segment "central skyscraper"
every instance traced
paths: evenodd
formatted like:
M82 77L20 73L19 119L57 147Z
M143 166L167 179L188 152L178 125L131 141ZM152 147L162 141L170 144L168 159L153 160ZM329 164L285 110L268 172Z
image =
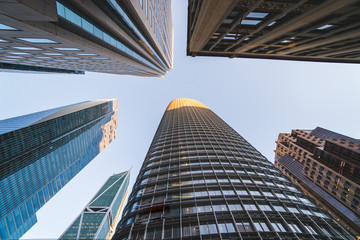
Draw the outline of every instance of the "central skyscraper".
M187 99L176 99L171 102L166 110L136 181L121 221L117 228L114 239L354 239L346 230L324 212L318 208L274 167L271 163L243 138L207 107L198 101Z

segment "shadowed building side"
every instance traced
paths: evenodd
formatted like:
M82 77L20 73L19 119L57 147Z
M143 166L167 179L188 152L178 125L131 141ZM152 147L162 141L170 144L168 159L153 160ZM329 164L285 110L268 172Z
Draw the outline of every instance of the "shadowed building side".
M322 1L308 0L293 1L289 0L280 1L272 0L209 0L205 1L199 0L188 0L188 13L187 56L207 56L274 59L327 62L360 63L360 46L357 40L360 35L359 20L360 0L346 0L340 1L326 0Z
M172 68L172 30L171 1L147 0L145 5L143 1L127 0L95 0L81 1L47 0L27 1L16 0L2 2L0 6L0 66L3 71L23 71L28 72L32 71L48 73L71 73L82 74L86 71L153 77L161 77Z

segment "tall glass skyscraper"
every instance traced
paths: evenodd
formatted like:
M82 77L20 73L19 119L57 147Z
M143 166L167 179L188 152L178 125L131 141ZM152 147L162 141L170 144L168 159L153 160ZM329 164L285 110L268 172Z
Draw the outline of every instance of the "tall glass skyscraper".
M113 234L126 198L128 191L130 171L114 174L114 175L110 177L87 205L83 211L63 234L60 238L64 240L71 239L100 239L98 240L110 239Z
M15 0L13 1L1 1L0 10L0 71L10 71L84 74L84 71L88 71L154 77L164 76L172 67L173 61L173 45L171 5L171 0L92 0L82 1L48 0L26 1Z
M165 112L139 174L113 239L354 239L347 231L328 215L317 207L289 181L271 163L243 138L207 107L199 102L191 99L176 99L171 102Z
M98 154L110 143L114 140L117 126L117 100L100 100L80 103L0 121L0 239L14 239L19 238L36 223L36 212Z

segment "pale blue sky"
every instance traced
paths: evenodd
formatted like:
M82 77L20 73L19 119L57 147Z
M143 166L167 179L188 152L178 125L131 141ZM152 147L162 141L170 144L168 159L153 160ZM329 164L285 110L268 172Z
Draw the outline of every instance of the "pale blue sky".
M152 139L166 107L172 99L183 97L199 100L210 108L238 132L272 162L274 158L275 141L279 132L288 132L292 129L310 129L320 126L356 138L360 138L360 65L351 64L319 63L270 60L215 58L199 57L194 58L186 56L187 1L173 0L174 42L174 68L163 78L145 78L105 74L91 73L82 76L53 74L30 74L0 73L1 88L0 103L0 119L7 118L88 100L115 98L119 98L119 124L116 140L112 143L38 212L38 223L22 237L27 239L42 238L58 238L70 224L110 175L126 170L132 166L130 191L135 180Z

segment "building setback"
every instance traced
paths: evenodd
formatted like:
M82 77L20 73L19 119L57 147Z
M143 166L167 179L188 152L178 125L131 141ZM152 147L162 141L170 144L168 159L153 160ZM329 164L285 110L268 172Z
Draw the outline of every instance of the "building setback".
M149 0L92 0L82 1L48 0L28 1L15 0L2 2L0 6L0 68L4 71L17 71L71 73L82 74L86 71L154 77L162 76L171 69L173 59L171 1Z
M341 222L356 235L360 236L360 208L359 204L360 198L360 140L355 139L318 127L313 130L293 130L290 134L284 133L280 133L277 141L275 165L307 194L311 195L320 207L329 211L337 220Z
M301 0L297 1L289 0L206 0L188 0L188 31L187 52L188 56L211 56L257 58L328 62L360 63L360 50L358 40L360 35L359 20L360 0L344 0L340 1L328 0Z
M202 103L191 99L176 99L171 102L165 112L136 181L113 239L256 239L354 239L350 234L325 212L316 207L309 198L302 193L270 162L220 118Z
M98 240L110 239L113 234L126 198L128 191L130 171L112 175L105 183L89 203L88 203L83 211L62 235L59 239L100 239Z
M110 143L115 139L115 131L117 127L117 113L118 103L116 99L85 102L48 110L0 121L0 239L18 239L36 223L36 212L93 159Z

